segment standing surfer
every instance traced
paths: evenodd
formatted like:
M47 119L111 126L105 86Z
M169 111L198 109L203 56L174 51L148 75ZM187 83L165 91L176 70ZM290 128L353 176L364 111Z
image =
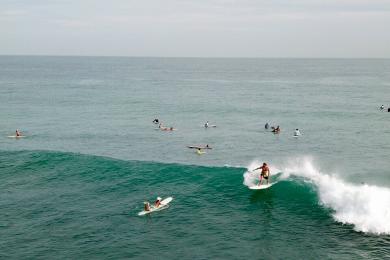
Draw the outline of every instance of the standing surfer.
M267 184L269 184L270 171L269 168L265 162L264 162L262 166L259 167L254 169L253 171L260 169L261 169L260 179L259 186L263 183L262 182L263 178L267 180Z

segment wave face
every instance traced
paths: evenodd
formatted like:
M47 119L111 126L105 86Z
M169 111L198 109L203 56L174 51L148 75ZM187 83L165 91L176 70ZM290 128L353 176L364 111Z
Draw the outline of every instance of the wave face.
M20 151L16 152L0 152L0 258L108 258L211 259L215 258L238 259L260 255L265 258L307 258L311 259L326 258L383 258L387 256L390 244L389 227L385 220L388 216L389 190L367 185L348 184L333 175L321 173L310 160L303 159L290 163L285 167L270 165L275 183L269 190L253 191L242 185L243 177L246 184L254 183L256 177L249 176L245 167L204 167L188 165L133 161L124 161L101 157L69 153L38 151ZM137 217L144 201L153 201L157 196L174 198L169 208L147 217ZM364 236L357 231L367 232ZM250 169L260 162L254 162Z
M353 224L355 230L367 233L382 234L390 234L390 189L387 188L364 184L359 185L348 183L340 179L337 175L324 173L315 167L312 159L305 157L290 161L283 169L270 165L271 172L277 172L282 173L278 180L290 180L292 176L304 178L305 181L315 186L318 194L320 204L333 210L332 215L336 221L346 224ZM257 184L258 175L248 171L244 173L244 185L249 186ZM261 163L257 161L249 165L248 169L252 169Z

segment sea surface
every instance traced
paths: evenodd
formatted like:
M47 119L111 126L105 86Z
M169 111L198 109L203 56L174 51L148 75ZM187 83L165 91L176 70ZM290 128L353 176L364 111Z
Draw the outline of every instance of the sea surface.
M390 112L390 59L253 59L88 57L0 56L0 258L7 259L264 259L390 259ZM138 216L144 201L153 202L157 196L174 198L167 209L145 216ZM270 164L272 188L255 191L248 188L258 183L258 172L251 171L264 162ZM186 146L207 144L213 148L200 155ZM174 127L176 131L161 131L152 121L159 118L163 126ZM264 128L265 123L282 128L280 134L274 134ZM17 128L25 137L11 138ZM296 127L303 133L299 138L292 137ZM206 121L218 127L203 128ZM385 110L378 109L383 103Z

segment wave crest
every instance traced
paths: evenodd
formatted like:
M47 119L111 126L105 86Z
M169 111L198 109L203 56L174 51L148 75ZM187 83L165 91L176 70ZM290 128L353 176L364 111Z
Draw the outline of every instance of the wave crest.
M317 169L310 158L305 157L296 159L288 163L288 166L281 170L282 174L278 179L286 179L292 176L302 177L314 185L317 189L320 204L333 210L332 216L335 220L344 224L352 224L355 230L367 233L382 234L390 234L390 189L388 188L365 184L360 185L356 184L348 183L341 179L335 174L324 173ZM253 185L256 181L255 175L248 171L244 173L244 184L247 186ZM257 160L249 165L248 169L252 169L260 163ZM277 168L273 165L272 172L278 172Z

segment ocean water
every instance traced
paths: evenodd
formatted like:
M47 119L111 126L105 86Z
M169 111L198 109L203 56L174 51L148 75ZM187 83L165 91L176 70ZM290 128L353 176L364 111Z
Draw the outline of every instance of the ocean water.
M337 259L390 258L390 113L378 110L380 105L390 106L390 60L382 59L224 59L158 58L0 56L0 166L0 258L34 258L57 259L69 258L226 259L252 258L261 259ZM270 164L273 186L267 190L253 191L247 187L257 183L258 175L249 171L265 161ZM153 201L157 196L174 198L169 208L142 218L137 215L146 200ZM186 145L208 144L214 148L199 156ZM155 118L178 130L171 132L159 130L151 121ZM278 136L264 129L265 122L283 129ZM14 134L15 129L20 129L26 137L19 139L6 137ZM206 129L202 126L207 120L218 127ZM302 134L298 139L293 137L294 128L299 128Z

